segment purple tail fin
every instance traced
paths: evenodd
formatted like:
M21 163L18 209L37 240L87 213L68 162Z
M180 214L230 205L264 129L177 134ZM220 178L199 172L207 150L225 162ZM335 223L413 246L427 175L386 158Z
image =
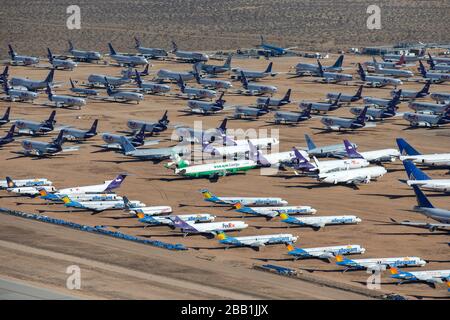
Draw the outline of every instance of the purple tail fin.
M199 231L191 225L187 223L183 220L178 217L179 216L173 216L175 217L171 217L171 219L175 228L179 228L183 230L181 231L193 233L198 233Z
M314 165L312 165L294 146L293 149L295 155L295 159L296 163L295 163L294 167L296 170L309 171L315 169Z
M348 157L352 159L364 159L362 155L357 152L355 148L349 141L345 139L344 142L345 147Z
M125 179L127 175L128 174L120 174L113 180L112 180L105 190L106 191L110 191L114 189L119 188L121 184Z

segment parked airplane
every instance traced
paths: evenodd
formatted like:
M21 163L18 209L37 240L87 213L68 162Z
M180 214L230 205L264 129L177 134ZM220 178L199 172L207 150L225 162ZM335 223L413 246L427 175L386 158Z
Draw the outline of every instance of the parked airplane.
M269 219L273 218L281 214L303 214L301 215L308 214L316 214L317 210L309 206L292 206L270 207L248 207L239 202L233 205L237 212L259 216L263 216Z
M342 129L347 129L354 130L362 128L366 126L366 115L368 107L366 105L359 115L352 119L350 118L329 117L325 116L321 120L327 130L336 130L340 131Z
M144 77L149 75L149 64L148 64L144 67L143 71L139 71L136 69L132 70L134 69L132 67L128 67L125 69L121 70L121 73L123 77L132 79L136 77L136 73L137 74L141 77Z
M387 106L383 108L378 108L376 107L374 108L366 106L367 109L366 114L366 118L368 121L372 121L383 120L389 118L395 117L397 115L395 103L392 103ZM351 108L350 107L350 112L356 116L359 116L364 109L364 108L355 107Z
M107 84L109 84L114 87L117 87L128 83L132 80L131 79L125 76L121 77L116 77L99 74L90 74L88 77L88 85L92 87L99 85L105 86L106 88Z
M34 155L39 157L52 155L57 154L61 152L66 152L78 150L78 148L74 147L62 149L62 145L64 142L63 134L64 136L64 130L61 130L59 134L56 139L51 142L45 142L29 140L23 140L22 143L23 150L22 152L25 156L29 156Z
M284 96L284 97L280 99L270 98L269 103L269 107L275 107L280 108L280 107L285 105L291 103L290 97L291 93L291 89L288 89L288 90ZM265 104L267 100L266 98L262 97L258 98L257 99L256 104L258 105L256 106L261 106Z
M433 83L442 83L450 80L450 73L433 72L427 71L422 62L420 60L419 62L419 70L423 78L427 79Z
M387 171L384 167L380 166L373 166L369 167L342 171L338 171L323 173L319 173L318 178L320 182L331 184L342 184L357 185L363 183L368 183L372 180L376 180L380 177L387 173Z
M398 77L408 77L406 78L412 77L414 76L413 72L412 72L408 70L403 70L386 68L375 62L375 58L374 57L375 69L375 73L380 74Z
M450 62L448 63L436 63L435 59L429 54L429 60L426 61L429 63L431 70L435 71L448 72L450 71Z
M53 86L54 69L52 69L47 76L43 81L35 80L27 79L29 78L13 77L10 82L11 86L23 87L31 91L35 91L39 89L46 89L47 85Z
M198 64L197 64L195 65L194 66L194 74L196 82L201 85L205 88L212 89L228 89L232 87L232 83L228 81L215 79L205 78L200 77L199 70L200 70Z
M341 105L339 104L341 95L339 94L334 102L330 103L322 102L302 101L300 102L299 107L299 108L304 110L311 107L311 111L318 113L322 112L327 113L325 112L333 111L339 108Z
M15 123L17 129L18 129L19 133L23 133L33 135L44 134L50 132L54 130L54 125L56 122L55 118L56 112L57 111L52 111L48 119L41 122L37 122L29 120L16 120Z
M374 56L372 57L372 61L368 61L364 62L364 65L367 67L371 67L375 69L376 65L378 65L382 67L383 68L400 68L405 66L406 65L406 61L405 56L403 53L398 61L386 61L378 62Z
M423 56L424 52L422 51L419 55L411 54L403 54L405 53L399 54L394 54L396 53L389 54L385 54L382 56L384 61L400 61L401 58L402 60L402 56L404 60L408 62L414 62L419 60L424 57Z
M268 245L278 244L293 243L297 241L298 237L294 236L291 234L281 234L261 235L253 236L235 237L231 237L227 235L223 232L218 232L217 236L219 243L227 245L230 247L239 247L248 246L255 250L259 250L259 248Z
M450 58L443 56L433 56L433 57L429 54L428 53L430 60L431 58L434 62L442 64L450 64Z
M2 83L6 81L8 81L9 75L9 66L7 66L9 65L5 66L4 70L0 76L0 83Z
M134 67L138 65L146 65L149 63L147 59L146 58L142 56L132 55L126 55L118 54L113 48L111 43L108 43L108 45L110 53L110 58L112 59L121 66L123 65L128 66Z
M296 259L312 259L310 258L326 260L328 263L331 258L337 255L362 254L367 250L359 245L349 245L331 246L325 247L305 248L295 247L291 244L286 244L288 251L288 255L292 256Z
M264 71L260 71L250 70L239 68L232 68L231 71L233 75L233 79L234 78L241 80L243 76L248 79L253 80L265 78L269 76L273 77L277 74L272 72L273 62L270 62L266 69Z
M23 55L19 55L15 52L10 44L8 44L8 49L9 47L8 54L10 55L11 59L11 64L16 65L22 65L26 66L31 65L35 65L39 63L39 58L37 57L27 56Z
M156 76L155 81L161 81L165 80L174 81L176 82L181 77L183 81L186 81L191 80L195 77L193 72L185 72L173 71L165 69L161 69L157 72Z
M307 150L306 148L307 153L311 156L320 157L337 157L341 158L345 156L346 152L345 145L343 144L328 145L320 147L316 146L311 137L307 134L304 134L307 145ZM357 146L356 144L352 145L356 148Z
M11 180L13 179L9 178L10 181L14 181L12 185L8 180L0 180L0 189L4 189L13 187L14 185L17 187L30 187L47 186L51 186L53 182L45 178L41 178L23 179Z
M13 124L10 129L6 134L4 137L0 137L0 147L1 147L14 141L14 137L15 125Z
M406 100L413 100L418 98L422 98L427 96L430 94L429 89L430 89L431 81L427 81L422 89L418 91L412 90L405 90L403 89L399 91L401 91L400 98ZM391 96L394 97L397 95L398 91L396 90L392 90L391 92Z
M425 102L420 102L412 101L409 103L409 107L417 112L430 112L434 114L442 114L449 110L450 110L450 103L446 104L433 103Z
M438 127L442 125L449 124L450 122L450 107L445 113L441 115L429 114L415 113L411 113L407 112L403 114L403 119L404 119L410 122L410 126L417 127Z
M217 140L222 140L225 135L227 129L226 126L227 122L227 118L225 118L217 128L212 128L204 130L204 129L199 130L194 128L183 126L176 127L175 131L179 138L179 141L191 142L202 143L204 141L213 142Z
M397 91L395 91L395 93L391 99L386 99L374 97L365 97L363 98L363 102L367 105L374 105L382 107L392 106L395 107L399 104L401 103L400 98L402 94L402 90L401 89Z
M231 67L231 62L232 56L230 53L227 58L225 62L222 66L201 63L197 66L199 66L200 70L210 75L216 75L222 73L224 73L230 71Z
M343 81L352 81L354 77L350 74L345 74L337 72L324 71L322 66L319 60L317 60L319 70L318 72L318 76L322 78L325 83L332 83L330 82L337 83Z
M442 103L449 103L450 101L450 93L438 92L434 92L432 93L431 93L430 97L437 102Z
M185 51L180 51L174 41L172 41L172 45L173 49L171 53L175 54L176 58L180 60L192 63L201 62L205 62L209 60L209 57L205 54L199 52Z
M332 216L326 216L304 217L292 217L285 213L280 214L281 221L288 224L293 225L304 227L310 227L317 231L323 228L327 225L355 224L357 224L362 221L360 218L352 215Z
M319 162L314 156L314 165L310 163L308 159L299 151L294 147L293 149L294 151L295 159L293 163L294 170L299 170L306 173L317 173L322 174L346 170L357 169L369 166L370 163L365 159L359 158L353 159L335 160L323 161Z
M271 95L277 92L277 88L274 86L266 85L262 85L254 83L249 83L247 80L246 76L241 71L241 80L243 87L245 90L241 91L245 94L250 95L258 95L271 94Z
M382 149L370 151L362 152L358 152L357 150L349 141L345 139L344 144L346 148L347 156L351 159L364 159L372 163L389 162L393 162L400 156L400 152L396 149Z
M203 195L205 201L215 203L215 204L232 205L232 206L238 203L240 203L245 206L284 206L289 205L287 201L281 198L271 197L229 197L217 196L213 194L206 189L202 189L201 192Z
M139 212L135 215L139 218L138 221L146 224L156 226L160 225L164 225L173 226L173 222L172 220L175 216L171 215L157 216L147 215L143 213ZM201 222L199 223L211 222L215 220L215 216L208 214L188 214L186 215L177 215L177 217L184 221L191 222ZM133 210L139 210L142 208L137 208Z
M408 179L406 182L409 186L416 185L420 186L422 188L434 191L445 192L450 192L450 179L431 179L428 175L418 168L409 160L405 160L403 163Z
M108 180L104 181L104 183L96 185L80 186L61 189L57 193L68 195L85 193L87 194L102 193L109 193L113 190L119 188L127 176L127 174L120 174L112 180Z
M257 108L259 107L241 106L236 106L232 117L236 119L247 118L257 118L270 112L269 105L270 98L266 98L266 102L263 107Z
M305 109L301 112L276 111L274 114L274 120L275 124L282 124L280 123L289 124L293 124L311 119L311 108L312 104L310 104L310 106Z
M244 140L235 140L225 135L223 138L223 144L214 145L210 143L203 141L203 153L209 154L214 157L218 157L220 156L224 157L233 156L236 160L240 156L247 155L250 151L249 142L258 148L266 149L270 150L273 145L279 144L278 139L274 138L257 138Z
M54 58L54 57L49 48L47 48L48 54L48 59L53 68L56 69L60 68L63 69L68 69L72 71L76 66L77 68L77 63L69 59L60 59Z
M218 99L213 102L204 101L196 100L188 100L187 104L190 109L191 112L196 113L200 113L205 115L213 113L216 113L224 109L224 104L226 101L222 99L224 94L223 92L222 92Z
M354 102L359 101L362 97L362 95L363 85L360 85L357 91L354 95L351 95L339 93L327 93L326 97L330 102L333 100L337 100L337 97L339 97L339 101L342 102Z
M155 141L145 141L145 128L146 127L142 126L141 130L138 132L133 136L127 137L129 136L122 136L131 143L134 147L150 145L151 144L156 144L159 142ZM108 144L104 145L100 146L100 147L108 149L116 149L121 150L122 148L120 144L122 135L113 134L107 133L102 133L102 139Z
M232 221L220 222L202 223L198 223L188 222L181 219L177 216L175 216L170 218L172 219L174 228L179 228L181 232L185 236L189 234L202 234L213 235L219 232L228 231L239 231L244 229L248 227L248 225L242 221Z
M35 197L35 196L39 195L39 190L37 189L43 189L47 191L45 192L52 192L56 191L56 187L49 185L33 185L27 186L29 185L23 185L21 186L16 184L10 177L6 177L6 182L7 186L6 190L11 193L14 193L23 196Z
M67 196L70 199L74 201L112 201L123 200L122 196L119 196L114 193L81 193L63 194L55 190L55 193L50 193L40 187L35 187L39 192L41 199L56 202L63 202L62 198Z
M4 91L6 95L6 99L12 102L19 101L23 102L26 101L30 101L33 103L34 100L38 98L39 94L36 92L20 89L11 89L7 81L4 81L3 84Z
M438 284L450 281L450 270L432 270L413 272L406 272L394 267L395 268L390 268L391 277L395 279L402 280L397 284L401 284L415 282L423 282L427 283L431 285L435 288L437 283Z
M187 95L188 99L194 98L195 99L200 99L207 98L212 99L216 97L216 91L200 88L190 87L186 87L184 82L181 76L179 76L177 83L177 84L180 89L181 93Z
M163 58L168 56L168 53L163 49L159 48L155 48L143 47L137 37L134 37L135 43L135 47L139 53L148 58Z
M71 199L67 196L62 197L65 207L85 210L92 211L96 213L103 212L101 211L109 210L124 209L125 205L123 200L98 201L76 201ZM132 200L129 205L135 208L141 207L145 207L145 204L139 201Z
M140 101L144 100L144 95L136 92L122 91L113 90L112 86L109 83L106 77L104 79L106 84L107 92L108 96L114 100L115 101L125 102L136 101L136 104L139 104Z
M364 82L368 85L374 87L383 87L387 85L392 85L396 86L404 84L401 80L389 77L379 76L372 76L367 74L362 67L360 63L358 63L358 72L362 81Z
M399 150L402 155L400 156L400 160L410 160L415 163L430 166L450 166L450 153L432 154L422 154L410 145L405 140L401 138L397 138L396 140Z
M154 122L145 121L139 120L131 120L127 121L127 126L135 133L142 129L143 126L146 132L155 133L159 133L164 131L167 130L169 122L171 121L168 119L168 111L166 110L163 115L158 121Z
M295 67L296 74L300 76L306 74L319 75L320 70L319 65L306 63L298 63ZM328 72L339 72L343 70L342 68L343 58L344 60L344 55L340 55L336 61L332 66L324 66L322 67L323 71Z
M148 93L165 93L170 91L170 86L153 82L143 82L137 70L135 70L135 81L138 86L143 92Z
M98 119L95 119L90 129L88 130L82 130L68 127L64 129L64 138L70 140L82 141L85 140L89 139L97 135L97 131Z
M443 209L434 207L428 199L423 193L417 184L412 184L412 187L415 193L418 205L413 208L413 210L419 212L427 217L446 225L448 227L450 223L450 210ZM438 226L441 227L441 225Z
M363 269L376 270L382 270L388 267L422 267L426 265L426 261L418 257L403 257L381 258L359 259L349 259L341 255L336 255L336 264L340 266L346 267L345 271L353 269L359 270Z
M260 35L261 42L259 46L260 47L270 53L271 56L279 56L284 55L288 53L293 49L297 47L285 48L281 47L270 44L265 43L264 39L262 35Z
M88 62L97 61L102 59L102 55L98 52L96 51L92 51L78 50L74 48L73 44L69 39L68 44L69 42L69 47L68 52L73 56L75 60L80 61Z
M77 94L88 97L91 96L97 96L98 94L97 90L85 88L80 88L76 87L72 79L70 77L70 82L71 86L70 91L76 94Z
M130 141L125 137L121 135L119 143L124 154L131 157L143 160L153 160L157 161L169 158L173 155L173 153L184 155L190 155L192 149L190 144L186 145L178 145L171 147L164 148L146 149L136 149Z
M48 98L49 101L54 103L56 108L61 107L78 107L78 109L81 109L81 107L86 105L86 100L82 98L64 95L57 95L53 94L51 87L47 84L47 88L46 91Z
M172 212L172 208L169 206L161 206L135 207L131 201L125 196L123 196L124 208L126 210L131 214L137 214L139 213L148 216L163 214L167 214Z

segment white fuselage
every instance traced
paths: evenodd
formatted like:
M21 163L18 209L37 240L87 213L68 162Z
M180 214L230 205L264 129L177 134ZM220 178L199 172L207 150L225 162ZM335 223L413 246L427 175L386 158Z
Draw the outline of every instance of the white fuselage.
M370 164L368 160L366 159L345 159L341 160L334 160L322 161L320 162L318 168L316 164L316 167L319 171L319 173L326 173L345 170L356 169L366 167Z
M35 187L30 187L22 186L24 187L19 187L7 188L7 191L13 193L20 194L18 195L32 196L37 195L39 194L39 190ZM56 190L56 188L52 186L42 186L38 187L41 188L45 190L47 192L55 192Z
M36 178L34 179L26 179L14 180L15 185L18 187L30 187L35 186L33 187L42 186L51 186L53 182L45 178ZM9 188L6 180L0 180L0 188L3 189Z
M322 182L332 184L344 183L348 184L359 183L369 183L371 179L375 179L382 176L388 172L384 167L378 166L356 169L323 173L319 174L319 180Z
M410 160L415 163L420 164L431 166L450 166L450 153L443 153L441 154L433 154L411 155L404 155L400 156L400 161L406 160Z
M370 162L388 162L386 161L394 162L399 156L400 158L400 152L396 149L379 149L381 150L377 150L362 152L358 152L363 158Z
M430 180L408 180L407 183L410 186L414 185L418 185L422 188L435 191L446 192L450 192L450 179L432 179Z
M134 208L129 212L134 214L141 213L147 215L155 215L171 213L172 212L172 208L169 206L153 206L149 207L146 207Z
M242 230L248 227L248 224L247 224L242 221L226 221L222 222L202 223L198 223L186 222L195 228L199 233L208 233L220 231L235 231Z

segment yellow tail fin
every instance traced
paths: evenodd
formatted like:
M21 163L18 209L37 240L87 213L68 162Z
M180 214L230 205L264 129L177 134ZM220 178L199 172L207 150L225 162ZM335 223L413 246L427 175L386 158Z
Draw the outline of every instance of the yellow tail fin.
M136 214L139 219L141 219L145 217L145 215L141 212L139 212Z
M217 238L220 240L225 240L227 237L225 233L221 232L217 234Z
M66 204L70 203L72 201L66 196L62 198L63 202Z
M283 214L280 214L280 218L283 220L285 220L289 218L288 214L285 213L281 213Z
M293 251L295 249L293 245L289 243L287 243L286 246L288 251Z
M46 190L44 189L40 189L39 192L41 196L46 196L47 194Z
M399 272L399 270L395 267L391 267L390 269L390 273L393 275L400 273Z
M345 257L344 259L344 256L340 255L336 255L336 260L337 262L341 262L344 261Z

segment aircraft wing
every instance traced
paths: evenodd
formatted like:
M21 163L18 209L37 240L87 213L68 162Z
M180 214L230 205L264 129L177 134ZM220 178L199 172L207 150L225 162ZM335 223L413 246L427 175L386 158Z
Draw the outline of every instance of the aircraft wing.
M428 229L431 231L433 231L437 229L450 229L450 224L440 223L433 223L414 221L405 220L403 221L397 221L391 218L390 220L394 223L396 224L414 227Z
M263 241L255 241L249 244L252 247L260 247L265 246L265 242Z
M79 147L66 147L68 148L63 148L61 152L65 152L78 151L79 149Z
M363 183L368 182L368 180L367 176L358 176L360 177L355 177L351 179L346 181L347 184L353 184L355 185Z

